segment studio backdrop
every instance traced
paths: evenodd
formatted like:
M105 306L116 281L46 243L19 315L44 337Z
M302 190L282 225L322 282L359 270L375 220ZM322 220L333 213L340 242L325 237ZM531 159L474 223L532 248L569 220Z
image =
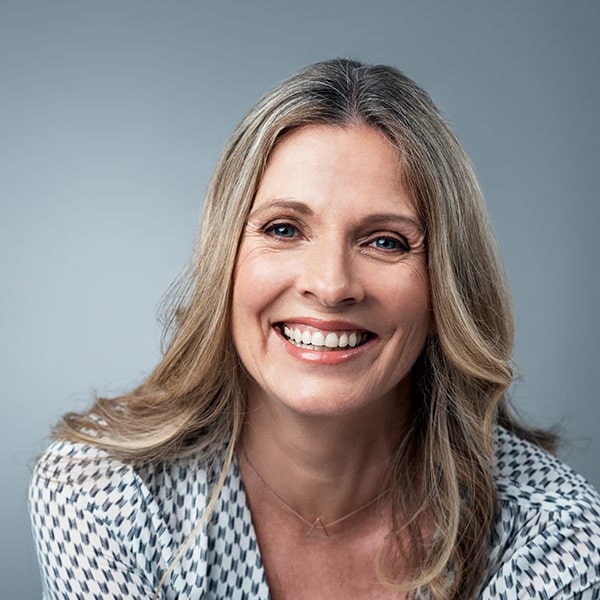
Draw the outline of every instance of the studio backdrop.
M512 394L525 417L542 425L559 425L564 436L561 456L596 485L600 486L600 402L597 389L600 291L598 246L600 146L599 3L593 0L461 1L256 0L233 2L135 0L69 1L0 0L0 267L1 271L0 356L2 494L0 566L3 598L39 599L41 591L27 515L26 490L33 462L48 442L49 429L64 411L86 407L94 394L111 395L138 383L158 360L160 331L156 318L161 297L186 262L193 247L204 190L223 144L239 119L261 94L302 66L320 59L342 56L397 65L429 91L448 118L472 158L485 195L514 296L517 329L516 356L522 372Z

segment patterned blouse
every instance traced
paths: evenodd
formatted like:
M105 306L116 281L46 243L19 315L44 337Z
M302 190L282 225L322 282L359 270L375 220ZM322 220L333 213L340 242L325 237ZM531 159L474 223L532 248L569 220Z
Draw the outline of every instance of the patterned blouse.
M96 448L67 442L54 442L38 462L30 488L31 520L41 569L45 599L146 600L153 598L162 577L200 518L218 471L186 458L136 469L108 457ZM600 600L600 498L595 490L563 463L499 428L496 477L501 503L489 554L489 572L477 596L479 600L546 599ZM159 599L248 600L269 600L269 590L238 466L234 461L210 522L196 537L160 587Z

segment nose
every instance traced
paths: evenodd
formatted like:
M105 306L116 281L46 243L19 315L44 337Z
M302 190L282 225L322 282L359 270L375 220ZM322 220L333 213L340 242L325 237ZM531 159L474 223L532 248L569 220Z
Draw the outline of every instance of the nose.
M325 240L310 243L308 248L303 249L303 256L296 282L297 289L302 295L313 297L324 307L334 307L345 304L354 304L364 300L365 292L359 276L356 260L350 249L338 241Z

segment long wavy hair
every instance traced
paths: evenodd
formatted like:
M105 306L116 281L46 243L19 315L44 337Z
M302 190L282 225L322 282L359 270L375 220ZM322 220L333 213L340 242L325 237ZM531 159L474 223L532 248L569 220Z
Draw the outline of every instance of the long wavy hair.
M66 414L55 430L56 437L96 445L125 461L159 461L189 454L209 460L224 453L225 465L206 514L213 508L242 432L245 414L246 376L234 349L230 328L232 275L245 223L271 151L284 134L304 126L364 124L381 130L397 149L402 167L403 184L410 193L425 229L433 324L423 352L413 369L414 397L409 431L400 439L388 472L394 519L385 547L410 559L410 574L398 582L389 560L378 561L381 580L401 590L427 589L434 599L472 598L484 576L490 536L497 509L497 494L493 480L495 425L500 425L542 446L551 444L550 436L521 426L509 410L506 392L512 380L513 315L506 280L477 181L464 150L429 96L409 78L393 67L365 65L354 60L336 59L313 64L282 83L255 104L227 141L206 194L197 248L186 274L172 290L164 357L139 388L113 399L98 399L87 412ZM424 541L421 524L425 515L436 531L433 540Z

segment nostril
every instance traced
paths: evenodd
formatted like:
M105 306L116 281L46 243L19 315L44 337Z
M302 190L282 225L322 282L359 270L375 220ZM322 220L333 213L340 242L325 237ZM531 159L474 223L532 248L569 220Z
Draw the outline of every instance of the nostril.
M312 275L305 275L298 281L298 289L302 295L314 297L321 305L328 307L334 307L343 304L353 304L362 301L365 295L363 287L358 282L350 280L342 280L339 278L335 281L316 277Z

